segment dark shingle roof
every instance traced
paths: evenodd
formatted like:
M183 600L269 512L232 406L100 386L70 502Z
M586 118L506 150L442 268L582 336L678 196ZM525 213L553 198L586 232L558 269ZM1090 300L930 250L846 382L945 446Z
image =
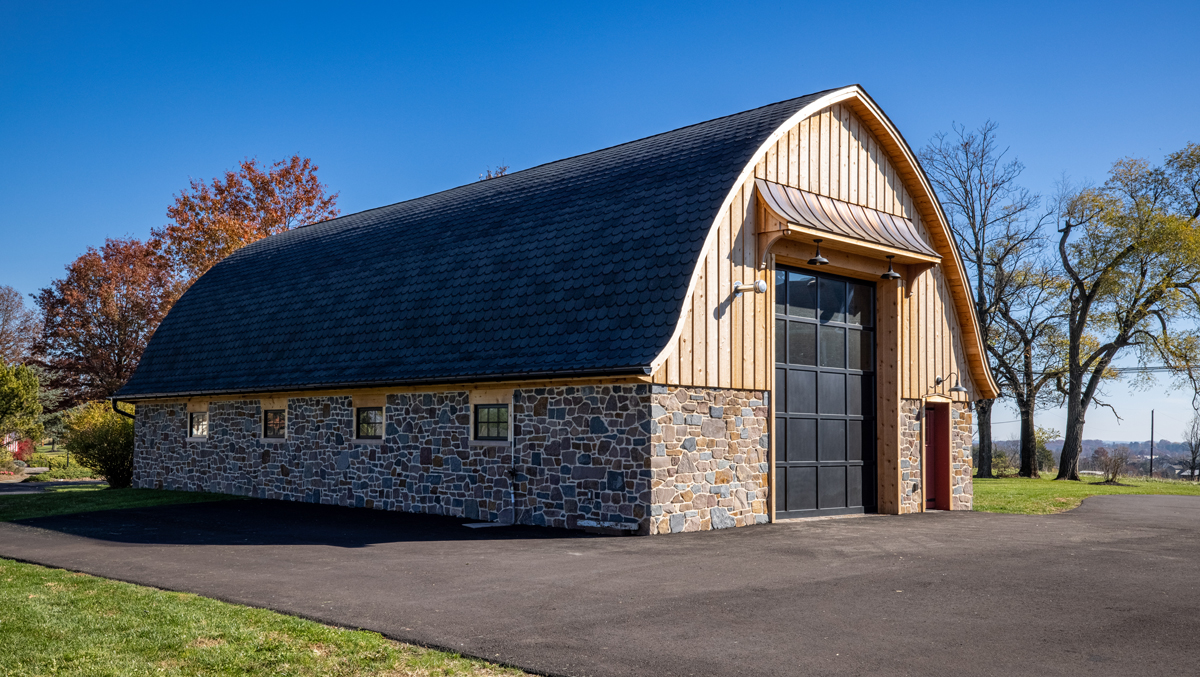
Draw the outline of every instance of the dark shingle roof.
M296 229L249 245L214 266L183 295L154 334L133 377L117 395L124 397L423 383L591 373L643 373L671 338L698 257L721 204L756 150L778 127L821 92L420 198Z

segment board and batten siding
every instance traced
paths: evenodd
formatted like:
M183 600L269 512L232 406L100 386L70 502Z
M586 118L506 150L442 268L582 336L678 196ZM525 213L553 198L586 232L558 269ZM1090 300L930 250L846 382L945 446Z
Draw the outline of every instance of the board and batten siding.
M653 376L653 383L740 389L770 389L773 366L773 273L756 269L756 223L761 217L753 179L761 178L913 220L923 239L932 241L908 191L880 143L850 107L837 103L797 123L768 148L726 212L719 216L717 236L702 255L700 274L693 295L685 301L680 335ZM939 266L917 275L911 296L900 295L900 322L899 371L901 397L916 398L936 392L947 393L949 385L933 389L934 378L957 372L968 391L974 392L961 342L954 340L961 332L945 278ZM732 296L734 283L766 280L769 293ZM863 279L878 280L878 273L864 274Z

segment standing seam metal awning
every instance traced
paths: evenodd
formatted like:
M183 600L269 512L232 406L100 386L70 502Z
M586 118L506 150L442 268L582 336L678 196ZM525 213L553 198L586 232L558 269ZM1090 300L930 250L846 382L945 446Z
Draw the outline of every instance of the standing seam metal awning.
M850 238L932 257L940 258L939 254L921 238L915 224L909 219L809 192L756 178L756 187L768 207L789 221L801 226L828 232L833 235Z

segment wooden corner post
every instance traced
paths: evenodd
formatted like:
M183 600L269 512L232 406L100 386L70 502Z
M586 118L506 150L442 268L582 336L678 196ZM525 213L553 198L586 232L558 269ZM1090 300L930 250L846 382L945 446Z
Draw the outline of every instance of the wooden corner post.
M900 489L901 485L900 452L901 443L900 412L901 395L900 362L902 333L901 320L902 289L895 281L883 280L877 283L877 321L876 350L877 409L876 413L877 431L877 506L880 514L899 514L901 502Z

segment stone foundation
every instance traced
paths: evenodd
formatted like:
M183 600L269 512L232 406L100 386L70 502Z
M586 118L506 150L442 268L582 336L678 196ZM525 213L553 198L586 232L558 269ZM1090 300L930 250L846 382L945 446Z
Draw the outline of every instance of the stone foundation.
M209 436L202 440L187 439L187 406L183 403L138 405L135 437L134 486L222 493L256 497L564 527L601 527L634 531L642 527L649 490L649 387L640 384L526 389L513 391L513 443L472 442L468 391L388 395L384 409L385 431L382 441L353 440L353 400L349 396L289 398L286 440L268 440L260 437L261 408L257 400L215 401L209 404Z
M767 519L769 466L768 437L769 406L766 392L654 385L652 399L653 435L651 523L651 533L698 531L765 523Z
M972 450L973 444L972 421L973 414L967 407L966 403L956 402L951 405L951 482L952 489L951 510L971 510L973 506L973 465Z
M899 493L899 514L922 512L923 494L921 490L921 460L923 455L922 442L922 425L924 401L917 399L902 399L900 406L900 447L899 451L901 475Z
M546 526L660 534L745 526L768 521L769 401L768 392L654 385L597 385L513 390L511 443L484 443L471 440L470 392L454 390L386 396L383 440L354 440L352 396L302 397L287 399L287 439L261 439L261 406L257 399L209 402L209 438L188 439L186 403L138 405L133 479L136 487L188 490ZM921 511L921 400L901 401L900 513ZM971 414L961 402L951 406L952 510L972 508Z

